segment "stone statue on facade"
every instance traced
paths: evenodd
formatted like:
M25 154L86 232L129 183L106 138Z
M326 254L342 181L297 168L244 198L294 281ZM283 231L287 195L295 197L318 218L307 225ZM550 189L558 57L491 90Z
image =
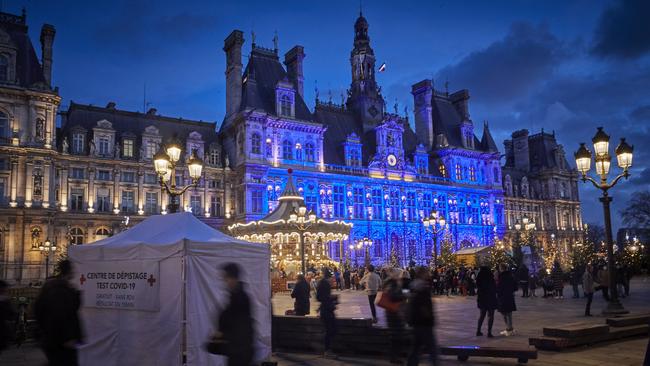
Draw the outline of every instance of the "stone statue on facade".
M118 143L114 144L114 157L115 159L119 159L120 157L120 148Z
M91 140L89 140L89 155L94 156L96 151L96 147L94 142L91 138Z
M62 146L62 153L64 154L68 154L69 145L68 140L66 135L63 139Z

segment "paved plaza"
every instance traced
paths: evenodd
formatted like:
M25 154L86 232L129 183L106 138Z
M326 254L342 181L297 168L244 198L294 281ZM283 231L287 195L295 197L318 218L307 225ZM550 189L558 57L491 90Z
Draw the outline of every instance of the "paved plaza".
M543 326L556 326L579 322L598 324L604 324L604 317L597 315L591 318L583 317L585 299L572 299L570 287L565 287L566 299L516 298L518 310L514 317L516 335L512 337L497 336L491 340L486 337L475 337L475 326L478 315L475 297L447 296L435 296L437 326L436 331L440 345L527 346L529 337L541 335ZM636 366L641 365L648 340L647 338L633 338L620 342L600 344L589 347L581 347L561 352L539 351L539 360L529 360L530 365L563 365L590 366L597 365ZM308 354L293 354L277 353L272 358L282 366L307 365L390 365L380 358L367 358L341 357L336 360L324 359L318 355ZM45 364L45 360L40 350L33 344L28 344L19 349L12 348L0 356L0 366L39 366ZM340 292L341 305L337 309L337 317L369 317L370 313L365 295L360 291L347 290ZM625 306L632 313L650 312L650 277L633 279L631 296L622 300ZM471 358L468 362L460 363L453 357L441 357L442 365L515 365L517 361L510 359ZM292 307L292 300L288 294L280 294L273 297L274 314L280 314ZM605 304L600 293L594 297L593 313L598 314ZM495 321L495 335L503 328L503 321L498 315ZM380 321L376 326L385 326L383 314L378 308ZM312 302L312 316L315 316L318 303Z

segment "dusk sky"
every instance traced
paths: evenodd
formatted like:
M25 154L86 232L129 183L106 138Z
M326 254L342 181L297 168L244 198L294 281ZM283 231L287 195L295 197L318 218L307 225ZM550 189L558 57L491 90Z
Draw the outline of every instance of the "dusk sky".
M411 85L425 78L433 78L437 89L443 89L447 80L451 91L466 88L470 91L471 116L480 135L483 120L488 120L498 146L503 149L502 141L517 129L555 131L571 163L579 142L589 142L600 125L611 135L611 152L623 135L636 148L632 178L613 189L615 230L620 224L618 212L634 191L648 189L650 178L650 33L650 1L526 1L364 1L362 14L368 19L371 42L379 64L386 61L387 71L377 76L389 106L397 102L401 113L405 105L412 111ZM337 104L350 82L349 54L353 43L353 24L359 13L358 1L287 1L5 1L3 11L17 13L26 6L30 33L40 55L39 30L43 23L53 24L57 31L54 46L54 81L64 99L62 110L72 101L101 106L112 100L121 109L142 111L144 84L148 103L162 115L221 122L225 111L223 39L235 28L244 31L246 40L244 50L250 51L252 29L259 45L272 47L272 37L277 30L281 55L297 43L305 47L306 57L304 66L306 103L313 109L316 85L322 99L328 99L329 90ZM595 188L581 183L584 221L602 223L602 212Z

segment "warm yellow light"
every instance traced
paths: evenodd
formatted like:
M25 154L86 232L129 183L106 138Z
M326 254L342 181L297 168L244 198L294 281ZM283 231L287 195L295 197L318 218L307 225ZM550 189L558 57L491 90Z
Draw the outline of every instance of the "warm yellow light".
M199 179L201 176L203 166L203 162L202 161L197 155L197 151L193 150L191 155L188 161L188 168L190 177L195 180Z

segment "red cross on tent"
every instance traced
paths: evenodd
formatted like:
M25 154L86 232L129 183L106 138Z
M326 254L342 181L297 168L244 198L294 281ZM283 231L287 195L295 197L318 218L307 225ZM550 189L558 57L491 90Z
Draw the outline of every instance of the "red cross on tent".
M80 285L84 285L84 284L86 281L86 279L82 273L79 280L80 284Z
M153 275L152 273L147 281L149 283L150 287L154 287L153 286L156 281L156 280L153 276Z

